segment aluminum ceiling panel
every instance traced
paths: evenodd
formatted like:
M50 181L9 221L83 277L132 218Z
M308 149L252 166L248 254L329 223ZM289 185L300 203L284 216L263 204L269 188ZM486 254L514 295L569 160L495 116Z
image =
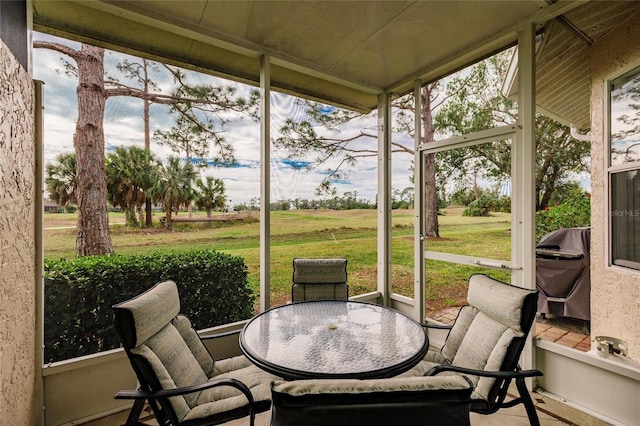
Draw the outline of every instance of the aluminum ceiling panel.
M200 23L201 27L224 34L229 37L254 44L283 58L287 57L312 64L319 70L329 71L334 64L347 58L398 15L408 8L413 2L393 1L357 2L349 1L332 2L320 1L272 2L231 2L209 1L206 12ZM357 81L363 81L356 73L348 76Z
M537 92L536 103L546 110L551 112L563 118L567 122L584 129L590 128L590 49L588 44L579 36L569 29L561 22L555 20L546 33L547 39L538 58L538 63L536 73L537 83L536 94Z
M488 42L495 36L501 36L505 29L516 23L521 22L539 10L539 4L535 2L518 2L517 7L505 7L505 2L497 1L482 1L482 7L478 7L479 3L470 1L449 1L445 2L416 2L391 21L383 28L372 35L362 47L334 67L334 71L347 75L358 74L362 80L375 81L377 85L388 89L409 80L422 70L428 70L481 41ZM512 32L509 36L510 41L516 41L516 33ZM493 48L489 42L484 53L490 52Z
M245 1L170 1L166 0L130 1L59 1L33 0L35 29L166 62L253 84L259 84L259 57L267 53L272 59L272 88L360 110L376 109L378 95L392 89L397 95L412 89L414 79L425 81L441 76L456 67L465 65L515 40L517 31L529 20L542 20L546 14L558 13L581 4L565 0L551 5L542 0L500 1Z
M536 60L536 103L542 112L555 118L568 125L572 125L587 130L590 126L590 98L591 94L590 53L591 46L632 15L640 12L640 1L593 1L584 4L559 16L547 24L544 33L544 40L538 52ZM516 74L513 75L508 96L515 97L518 91Z

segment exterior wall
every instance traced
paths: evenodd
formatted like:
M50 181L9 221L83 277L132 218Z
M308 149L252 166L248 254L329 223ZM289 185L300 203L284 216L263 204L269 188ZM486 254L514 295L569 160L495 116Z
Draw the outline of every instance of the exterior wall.
M35 247L35 202L34 93L33 83L27 72L5 44L0 39L0 419L0 423L8 425L28 425L36 423L36 379L41 371L36 367L35 342L36 334Z
M630 357L640 361L640 273L628 272L618 269L607 267L606 248L607 243L606 236L608 209L606 194L606 185L607 181L606 162L608 137L607 122L607 93L606 80L640 63L640 13L636 13L593 46L591 58L592 92L591 96L592 132L592 158L591 170L592 190L591 207L592 211L591 284L591 337L602 335L620 338L628 342Z

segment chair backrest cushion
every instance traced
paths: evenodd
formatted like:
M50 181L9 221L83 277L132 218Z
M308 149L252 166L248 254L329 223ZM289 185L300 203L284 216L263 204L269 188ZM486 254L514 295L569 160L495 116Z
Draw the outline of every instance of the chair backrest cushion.
M137 374L144 377L137 377L141 383L154 387L158 385L163 389L172 389L206 382L214 372L214 361L186 316L179 315L180 306L176 283L172 281L166 281L158 284L149 290L127 301L114 306L114 324L132 361ZM168 399L178 419L182 419L197 403L198 393L193 393ZM146 367L141 367L139 362L144 362Z
M349 289L347 283L341 283L337 284L292 284L292 301L295 302L317 300L348 300L349 296Z
M537 302L537 291L522 288L499 281L482 274L475 274L470 277L467 299L469 305L473 306L499 322L518 332L528 333L537 305L533 306L530 301L535 298Z
M114 321L116 329L120 335L124 346L128 349L138 346L162 329L176 317L180 310L180 303L176 284L172 281L164 281L156 285L147 291L133 298L114 306Z
M537 291L522 288L499 281L482 274L475 274L469 279L468 301L469 305L462 308L453 326L441 351L444 363L468 368L491 371L514 368L522 348L523 339L529 331L533 322L537 305ZM495 379L470 376L475 386L473 398L488 399L494 384Z
M160 383L162 389L170 389L203 383L209 380L207 376L179 332L173 324L169 324L141 345L131 350L133 354L143 357L153 370L157 379ZM173 397L169 399L178 419L182 419L190 409L197 405L198 393L192 393L182 396Z
M429 424L469 425L469 418L471 383L463 376L432 376L430 377L409 377L368 380L342 379L279 381L274 382L272 386L272 426L287 426L294 425L317 426L329 424L333 426L352 426L378 424L423 424L428 419Z
M479 311L475 308L467 305L462 307L459 312L455 322L448 335L444 345L441 350L441 352L443 359L442 363L450 365L453 361L462 341L475 317Z
M309 259L296 258L293 261L293 284L310 284L319 283L328 284L347 283L347 259L343 258Z
M184 340L193 355L200 365L207 377L211 377L215 375L214 368L214 359L211 355L187 317L183 315L178 315L172 322Z
M456 355L451 364L457 366L479 370L496 371L500 370L509 346L515 337L519 337L523 335L507 327L481 312L479 312L474 319L461 343ZM490 378L474 376L469 376L475 386L474 397L486 400L495 380Z

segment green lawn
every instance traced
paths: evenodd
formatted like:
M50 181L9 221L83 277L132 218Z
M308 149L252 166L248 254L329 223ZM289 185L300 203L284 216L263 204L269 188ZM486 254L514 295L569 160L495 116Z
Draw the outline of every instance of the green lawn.
M348 258L350 294L354 295L376 290L377 272L377 210L294 210L285 212L271 212L271 299L273 304L279 304L289 300L291 277L291 262L294 257L320 257L343 256ZM237 222L222 222L187 224L175 224L170 230L157 227L149 229L129 228L123 225L124 217L119 213L110 213L112 243L117 254L138 254L212 248L231 254L243 257L249 269L249 282L255 292L259 290L259 216L255 211L251 217ZM440 238L427 241L428 249L498 259L510 259L510 214L494 213L488 218L462 217L462 209L448 209L440 219ZM484 271L480 268L428 261L427 266L427 308L429 312L464 303L467 277L473 272ZM413 210L395 210L392 216L392 271L394 291L409 296L413 296ZM75 256L75 214L45 214L45 258L71 258ZM489 272L500 279L508 279L508 275ZM160 214L156 214L153 221L157 222ZM204 218L205 213L196 213Z

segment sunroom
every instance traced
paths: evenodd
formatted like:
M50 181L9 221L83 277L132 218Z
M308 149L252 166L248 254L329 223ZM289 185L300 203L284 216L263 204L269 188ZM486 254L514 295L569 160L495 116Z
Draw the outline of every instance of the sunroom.
M31 78L31 30L37 31L169 63L260 87L261 104L260 143L261 206L270 206L270 91L282 92L358 111L378 110L377 201L377 292L355 295L354 300L372 302L398 309L418 321L425 318L425 277L429 275L428 259L506 272L513 284L534 289L536 280L534 175L536 146L534 124L536 110L570 126L591 140L591 350L587 353L533 337L521 361L524 368L538 368L544 373L531 388L612 424L640 424L640 308L640 276L638 272L638 158L632 141L622 147L613 143L621 113L612 93L638 78L640 62L640 5L633 1L394 1L385 2L157 1L28 1L4 2L0 5L2 150L1 166L3 183L0 225L2 232L2 350L3 416L9 424L78 424L127 410L130 403L112 399L116 391L136 385L127 360L121 349L43 366L42 214L41 97ZM518 119L512 124L423 144L418 130L415 136L415 165L423 165L427 155L503 139L511 142L511 255L506 260L431 251L424 230L424 209L415 209L413 298L395 292L392 278L393 252L391 241L391 101L410 92L419 100L421 87L513 45L517 48L505 90L518 101ZM260 310L270 309L270 211L263 208L260 213ZM602 357L595 336L608 336L625 341L625 353ZM424 183L421 166L416 167L416 206L423 205ZM244 321L202 331L209 334L243 328ZM237 342L230 336L224 343L225 356L238 353ZM429 335L432 344L440 343L444 336Z

